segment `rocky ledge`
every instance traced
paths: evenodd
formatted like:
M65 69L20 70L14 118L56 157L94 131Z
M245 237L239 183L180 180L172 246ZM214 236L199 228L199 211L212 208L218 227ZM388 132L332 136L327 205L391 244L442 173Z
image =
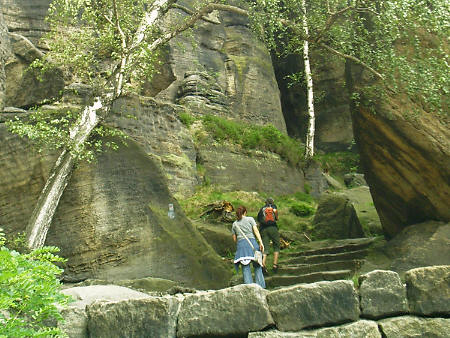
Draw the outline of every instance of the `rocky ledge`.
M352 281L346 280L300 284L271 291L264 290L255 284L241 285L219 290L170 295L154 296L114 285L81 287L66 289L65 293L73 296L76 300L62 312L66 321L61 326L70 337L229 337L333 337L340 336L363 337L446 337L450 329L450 265L418 268L410 270L405 275L406 284L403 284L398 274L391 271L376 270L360 277L357 289Z

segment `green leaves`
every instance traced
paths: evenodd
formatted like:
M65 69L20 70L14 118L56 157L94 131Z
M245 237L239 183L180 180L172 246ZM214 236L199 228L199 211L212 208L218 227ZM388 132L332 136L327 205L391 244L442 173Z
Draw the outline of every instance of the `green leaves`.
M35 250L27 254L21 254L4 246L5 240L4 234L0 232L0 337L38 337L61 336L62 332L49 323L62 319L57 307L66 305L70 298L60 293L60 283L57 277L63 270L56 266L55 263L64 262L64 259L55 255L60 250L55 247L47 247Z
M73 112L69 110L53 110L39 109L20 119L17 117L13 120L6 122L9 131L23 137L28 138L32 145L36 147L39 152L46 150L54 150L65 149L69 151L79 160L94 161L96 153L104 151L106 147L115 150L118 148L118 144L111 139L119 140L124 145L128 137L125 133L116 128L104 125L100 125L95 128L90 138L80 147L75 149L73 142L69 134L71 129L79 117L79 113Z
M318 40L340 53L348 55L359 60L365 65L384 75L385 82L375 84L379 89L367 88L368 101L371 102L370 93L380 94L380 90L389 87L407 93L413 100L421 102L426 111L445 114L449 103L448 94L450 81L448 59L448 45L450 33L450 6L447 0L437 0L432 2L424 0L353 1L341 0L316 0L307 2L307 17L311 49L318 45ZM301 11L300 0L258 0L253 2L251 19L255 30L275 53L283 55L294 53L300 54L304 37L298 25L304 13ZM330 51L319 49L323 54Z

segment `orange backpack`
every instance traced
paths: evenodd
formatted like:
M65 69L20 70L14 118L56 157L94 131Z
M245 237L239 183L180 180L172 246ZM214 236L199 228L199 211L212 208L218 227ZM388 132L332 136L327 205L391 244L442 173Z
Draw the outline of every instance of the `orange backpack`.
M267 224L274 223L276 219L275 211L277 210L272 207L270 205L263 208L264 222Z

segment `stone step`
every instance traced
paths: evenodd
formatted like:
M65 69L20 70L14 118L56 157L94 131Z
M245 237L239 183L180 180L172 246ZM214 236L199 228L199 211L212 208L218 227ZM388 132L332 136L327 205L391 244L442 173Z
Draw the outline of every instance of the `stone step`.
M280 261L283 265L302 264L307 264L324 263L332 261L339 261L348 260L363 259L367 254L367 249L362 249L364 250L359 250L339 253L333 254L324 254L305 256L293 257L289 257L285 258L281 255Z
M353 272L357 271L361 267L365 260L361 259L355 259L351 260L331 261L328 262L313 264L305 264L283 265L279 266L277 274L280 275L295 275L306 274L316 272L323 272L339 270L350 270Z
M310 256L314 255L327 254L332 254L345 252L356 251L366 248L374 241L372 240L366 241L359 243L342 245L325 247L321 248L302 251L296 251L290 252L283 254L287 257Z
M339 270L335 271L321 272L316 272L307 274L291 276L276 275L265 277L266 287L273 288L283 286L287 286L302 283L312 283L320 281L330 281L350 278L354 273L350 270Z

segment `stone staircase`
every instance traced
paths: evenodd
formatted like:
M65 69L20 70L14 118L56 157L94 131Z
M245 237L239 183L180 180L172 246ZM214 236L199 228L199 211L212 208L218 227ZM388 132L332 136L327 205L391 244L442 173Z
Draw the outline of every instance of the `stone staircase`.
M293 251L285 252L281 251L278 271L274 274L268 265L269 271L269 275L265 277L266 284L268 288L273 288L301 283L311 283L319 281L328 281L351 278L361 267L364 264L368 249L375 239L369 238L360 238L356 239L313 242L314 248L293 249Z

